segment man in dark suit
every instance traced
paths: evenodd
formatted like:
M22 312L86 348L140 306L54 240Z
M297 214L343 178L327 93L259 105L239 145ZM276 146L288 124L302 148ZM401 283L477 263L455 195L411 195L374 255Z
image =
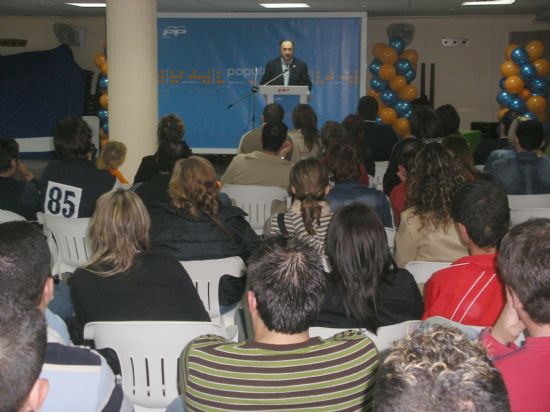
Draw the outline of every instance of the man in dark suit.
M310 91L312 87L312 83L308 74L308 68L306 62L294 57L294 43L290 40L284 40L280 42L280 57L274 59L268 62L265 68L265 72L259 84L282 85L286 86L293 85L307 85Z

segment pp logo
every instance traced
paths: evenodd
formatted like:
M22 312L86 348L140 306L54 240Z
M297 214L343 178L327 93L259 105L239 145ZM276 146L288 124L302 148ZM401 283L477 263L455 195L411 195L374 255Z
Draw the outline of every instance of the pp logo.
M163 30L162 37L166 39L173 37L176 37L187 34L187 30L185 26L168 26Z

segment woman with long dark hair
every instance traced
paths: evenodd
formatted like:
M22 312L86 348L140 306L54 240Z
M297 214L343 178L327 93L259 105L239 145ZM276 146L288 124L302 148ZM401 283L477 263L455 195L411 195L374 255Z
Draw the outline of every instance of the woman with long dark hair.
M292 112L292 118L294 130L289 131L289 137L293 145L293 149L291 159L291 163L296 163L301 160L312 157L318 158L321 154L321 143L320 134L317 128L317 115L311 106L306 104L298 104Z

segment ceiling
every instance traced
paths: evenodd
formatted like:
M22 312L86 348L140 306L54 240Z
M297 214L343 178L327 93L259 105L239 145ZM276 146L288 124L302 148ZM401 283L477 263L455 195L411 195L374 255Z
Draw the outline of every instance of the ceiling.
M310 8L303 10L307 12L368 12L370 16L437 16L460 15L498 15L521 14L535 14L538 20L550 20L550 2L546 0L516 0L515 4L504 6L460 6L461 0L300 0L310 4ZM65 2L71 0L0 0L0 15L38 16L100 17L105 15L105 9L82 8L66 5ZM268 10L256 4L262 2L288 2L292 0L157 0L158 12L201 12L212 13L235 12L267 12ZM291 11L298 14L302 11L280 9L274 11ZM90 2L102 0L73 0L71 1Z

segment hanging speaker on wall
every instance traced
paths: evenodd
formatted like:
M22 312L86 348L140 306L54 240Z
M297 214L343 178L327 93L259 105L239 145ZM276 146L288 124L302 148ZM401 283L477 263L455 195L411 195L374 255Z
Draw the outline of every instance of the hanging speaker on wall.
M56 37L59 42L68 46L83 47L85 44L85 28L81 27L74 26L63 23L55 23L53 27L54 32Z
M415 28L412 24L406 23L395 23L388 26L387 31L388 38L390 39L396 36L399 36L404 39L405 45L409 45L412 41L414 37L415 32Z

